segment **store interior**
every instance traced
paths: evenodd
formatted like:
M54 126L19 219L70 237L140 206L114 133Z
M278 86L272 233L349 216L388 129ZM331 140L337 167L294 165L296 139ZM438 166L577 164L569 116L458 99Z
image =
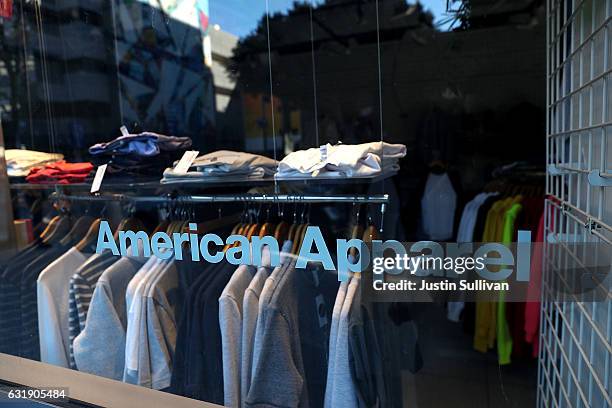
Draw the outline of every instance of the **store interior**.
M336 238L393 239L402 242L500 242L506 240L502 227L495 234L485 226L490 208L519 206L515 228L530 230L535 241L543 218L546 151L546 14L543 0L427 0L326 0L295 2L282 0L136 1L131 2L92 0L27 2L14 0L9 13L0 17L0 124L2 212L0 234L0 296L23 310L28 295L38 301L38 323L5 337L0 351L216 404L241 405L258 397L290 406L321 406L333 406L330 378L346 379L350 374L329 375L329 332L317 326L311 346L302 346L302 352L319 354L304 368L309 385L290 402L272 395L281 372L253 376L247 393L238 376L237 395L229 396L226 350L228 343L223 326L214 343L197 342L185 315L172 317L176 332L163 375L152 370L148 378L132 378L127 365L106 370L111 358L96 357L100 343L85 344L90 315L78 317L61 359L43 346L47 321L41 319L41 272L73 245L83 253L94 253L100 219L108 220L114 230L185 232L189 221L197 222L201 230L261 236L272 230L281 247L286 238L303 241L306 225L318 226L332 249ZM383 383L368 378L371 395L358 394L359 406L430 407L519 407L536 405L538 330L526 336L529 312L525 302L508 303L509 349L501 350L500 338L477 339L483 326L477 304L432 296L431 301L382 305L381 331L386 318L396 323L389 341L378 338L383 361L403 354ZM209 313L210 306L188 290L195 280L193 265L175 260L186 286L182 296ZM11 300L5 279L21 267L31 274L18 300ZM63 246L44 249L37 269L29 264L28 244L51 237ZM193 150L198 157L185 174L174 168L185 152ZM90 192L100 165L107 169L97 191ZM335 282L328 303L330 321L335 295L343 286ZM218 332L219 322L202 321L202 329ZM206 373L202 380L186 381L190 370ZM197 296L218 299L223 286ZM339 160L335 167L316 165L329 156ZM14 322L5 313L0 318L8 329ZM213 357L199 364L200 353ZM99 287L93 280L88 298ZM75 268L87 259L74 257ZM57 227L55 219L70 219Z

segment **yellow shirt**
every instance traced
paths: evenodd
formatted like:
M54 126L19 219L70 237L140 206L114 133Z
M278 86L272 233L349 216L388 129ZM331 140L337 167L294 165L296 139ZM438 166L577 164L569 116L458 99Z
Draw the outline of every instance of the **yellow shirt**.
M476 350L484 353L496 346L498 307L497 302L485 300L476 301L475 331L473 345ZM506 212L516 203L522 201L522 196L518 195L496 201L491 207L488 212L483 233L482 242L503 242L504 222ZM493 266L491 271L496 271L500 266ZM483 294L481 298L487 298Z

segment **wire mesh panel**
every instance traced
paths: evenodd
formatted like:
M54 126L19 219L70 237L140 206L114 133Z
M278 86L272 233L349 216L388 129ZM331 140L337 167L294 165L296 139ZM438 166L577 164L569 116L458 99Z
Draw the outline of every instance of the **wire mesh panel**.
M577 271L576 264L586 270L593 266L610 268L612 247L612 103L612 0L547 0L547 99L548 107L547 130L547 198L545 213L545 237L540 328L540 358L538 380L538 407L612 407L610 366L612 362L612 303L610 299L609 274L596 274L600 280L595 291L577 294L567 289Z

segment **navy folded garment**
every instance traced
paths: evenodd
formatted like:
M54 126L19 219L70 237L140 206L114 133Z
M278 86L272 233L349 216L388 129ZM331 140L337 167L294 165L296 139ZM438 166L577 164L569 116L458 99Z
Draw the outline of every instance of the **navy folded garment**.
M132 134L119 137L109 142L95 144L89 148L89 153L93 155L134 155L144 157L156 156L163 151L172 151L183 150L191 147L192 142L189 137L166 136L150 132L144 132L139 134Z

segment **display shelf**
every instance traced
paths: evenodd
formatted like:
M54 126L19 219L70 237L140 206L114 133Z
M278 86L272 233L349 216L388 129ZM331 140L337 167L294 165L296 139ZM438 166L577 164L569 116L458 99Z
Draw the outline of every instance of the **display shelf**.
M160 189L164 191L170 191L180 189L198 189L210 187L231 186L247 185L251 187L272 185L275 181L273 177L258 179L229 177L225 178L187 180L168 183L163 183L156 179L146 179L135 181L108 180L103 182L101 191L147 190ZM276 184L283 186L302 186L348 184L373 184L395 176L397 172L390 172L384 174L367 177L353 177L349 178L331 177L311 177L280 179L276 179ZM10 188L14 190L69 191L81 191L90 189L92 183L57 184L10 183Z

